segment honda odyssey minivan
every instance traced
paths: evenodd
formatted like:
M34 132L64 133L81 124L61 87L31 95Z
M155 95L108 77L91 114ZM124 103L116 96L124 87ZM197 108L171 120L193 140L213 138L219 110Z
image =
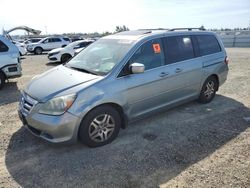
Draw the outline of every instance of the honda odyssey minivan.
M80 140L85 144L91 147L101 146L112 142L118 134L120 128L125 128L128 123L183 103L196 99L202 103L208 103L213 100L218 89L226 80L228 72L228 61L226 52L222 43L216 34L195 28L182 29L182 30L175 29L169 30L147 30L127 31L104 37L89 46L65 64L55 67L32 79L22 92L19 108L19 115L25 127L35 135L53 143L70 142Z

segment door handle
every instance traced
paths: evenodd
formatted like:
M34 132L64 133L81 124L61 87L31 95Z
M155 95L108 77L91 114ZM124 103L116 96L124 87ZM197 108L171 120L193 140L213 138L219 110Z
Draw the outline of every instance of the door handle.
M170 73L165 72L161 72L159 76L162 77L164 77L168 75Z
M175 72L178 73L182 72L184 70L180 68L176 68Z

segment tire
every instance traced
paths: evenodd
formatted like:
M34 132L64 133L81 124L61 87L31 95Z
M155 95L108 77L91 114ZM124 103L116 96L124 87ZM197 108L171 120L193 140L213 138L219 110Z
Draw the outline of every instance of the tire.
M2 89L4 87L6 78L5 79L5 75L0 71L0 89Z
M63 54L61 58L61 63L66 63L71 57L71 55L67 54Z
M35 54L39 55L42 54L43 50L41 47L36 47L34 50Z
M217 89L218 91L218 85L219 87L217 79L213 76L212 76L208 78L207 79L204 83L202 87L198 101L199 102L205 104L211 102L215 96Z
M83 120L80 126L79 131L79 139L86 145L90 147L97 147L105 145L111 143L117 136L119 132L121 125L121 119L120 115L117 110L110 106L100 106L90 111Z

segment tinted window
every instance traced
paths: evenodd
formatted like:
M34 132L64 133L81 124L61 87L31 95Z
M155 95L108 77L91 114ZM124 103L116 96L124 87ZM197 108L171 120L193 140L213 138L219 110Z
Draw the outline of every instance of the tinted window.
M62 38L66 41L70 41L70 39L68 38Z
M164 42L166 58L166 61L169 65L169 63L173 63L190 59L195 57L192 44L191 37L187 36L176 36L172 37L168 37L164 38Z
M61 42L61 39L59 38L52 38L52 42Z
M210 35L198 35L200 36L196 36L199 46L200 50L200 55L202 55L202 56L211 54L216 53L221 51L221 49L219 44L216 38L214 37L216 36Z
M92 43L93 42L83 42L79 44L80 48L85 47Z
M8 50L8 46L6 45L0 40L0 52L7 52Z
M139 63L144 64L146 70L158 67L164 65L164 54L162 46L162 43L160 39L153 39L155 40L151 40L142 45L135 53L132 57L129 62L129 64L135 63Z
M33 43L38 42L42 39L31 39L32 44Z

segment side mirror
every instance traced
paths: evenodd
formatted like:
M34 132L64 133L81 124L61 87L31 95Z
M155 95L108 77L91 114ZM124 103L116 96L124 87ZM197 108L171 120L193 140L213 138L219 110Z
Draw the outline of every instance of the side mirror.
M145 66L143 64L139 63L132 63L129 68L130 68L130 71L134 74L143 73L145 69Z

